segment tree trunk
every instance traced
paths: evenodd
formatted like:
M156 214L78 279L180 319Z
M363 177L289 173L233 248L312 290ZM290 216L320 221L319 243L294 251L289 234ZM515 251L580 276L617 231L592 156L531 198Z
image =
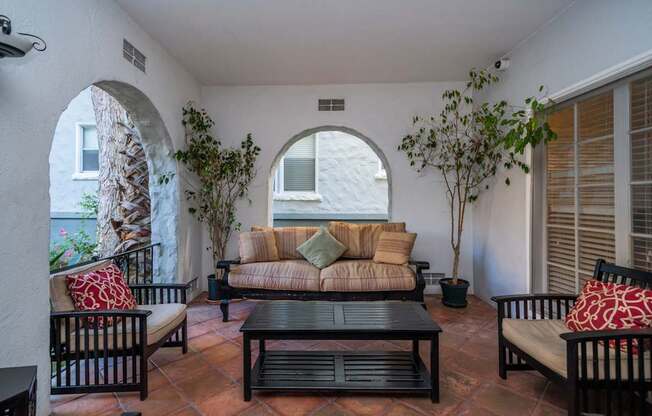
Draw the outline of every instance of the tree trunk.
M119 152L125 157L125 164L121 167L119 203L117 216L112 221L113 227L119 236L120 243L116 248L116 252L122 252L151 243L151 227L150 219L151 205L149 191L149 175L145 153L137 132L132 125L120 125L126 133L124 149Z
M121 168L125 162L125 158L121 153L124 148L124 131L120 124L126 122L126 113L123 107L109 94L94 85L91 89L91 97L95 115L99 145L99 203L97 219L97 228L98 254L102 257L113 255L120 242L118 234L114 230L111 220L117 216L120 199L120 184Z

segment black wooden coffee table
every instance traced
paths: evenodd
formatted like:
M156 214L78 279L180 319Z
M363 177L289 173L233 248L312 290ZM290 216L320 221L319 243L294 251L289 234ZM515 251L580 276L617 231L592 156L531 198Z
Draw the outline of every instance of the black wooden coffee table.
M258 304L241 328L243 335L243 372L244 401L250 401L252 390L329 392L336 391L362 392L429 393L433 402L439 402L439 378L438 335L442 330L430 317L419 303L407 302L308 302L273 301ZM265 350L265 340L412 340L412 351L297 351ZM419 356L419 340L430 341L430 373ZM259 356L252 370L251 364L251 340L259 340Z

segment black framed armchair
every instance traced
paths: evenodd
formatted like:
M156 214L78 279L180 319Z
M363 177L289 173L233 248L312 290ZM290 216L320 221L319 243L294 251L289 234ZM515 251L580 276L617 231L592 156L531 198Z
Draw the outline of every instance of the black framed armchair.
M50 318L50 349L52 372L51 394L62 394L139 391L141 400L146 399L148 394L148 359L159 347L180 347L184 355L187 351L186 292L190 284L160 283L129 285L138 305L136 310L108 310L76 311L66 284L66 275L83 273L106 266L109 261L99 261L50 276L51 313Z
M586 412L598 412L610 414L650 415L652 407L650 401L652 389L652 328L577 332L572 332L564 325L564 318L576 301L577 294L532 294L523 295L496 296L491 299L497 304L498 322L499 376L506 380L508 371L536 370L554 382L564 386L568 400L568 414L573 416ZM645 288L652 288L652 273L617 266L600 259L596 262L593 279ZM621 347L611 349L610 343Z

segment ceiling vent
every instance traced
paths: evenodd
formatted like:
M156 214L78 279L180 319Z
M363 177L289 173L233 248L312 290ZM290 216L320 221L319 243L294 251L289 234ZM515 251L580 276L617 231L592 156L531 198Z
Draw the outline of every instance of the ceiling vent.
M345 103L344 99L339 99L332 98L328 99L318 99L318 111L344 111L345 107Z
M123 57L137 68L141 70L142 72L146 72L146 56L133 46L130 42L123 38Z

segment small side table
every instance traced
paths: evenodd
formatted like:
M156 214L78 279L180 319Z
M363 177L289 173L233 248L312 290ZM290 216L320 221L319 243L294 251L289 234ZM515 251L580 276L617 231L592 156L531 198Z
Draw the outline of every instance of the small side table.
M36 384L37 366L29 366L27 367L22 367L4 368L0 369L0 415L17 416L34 416L36 413Z

